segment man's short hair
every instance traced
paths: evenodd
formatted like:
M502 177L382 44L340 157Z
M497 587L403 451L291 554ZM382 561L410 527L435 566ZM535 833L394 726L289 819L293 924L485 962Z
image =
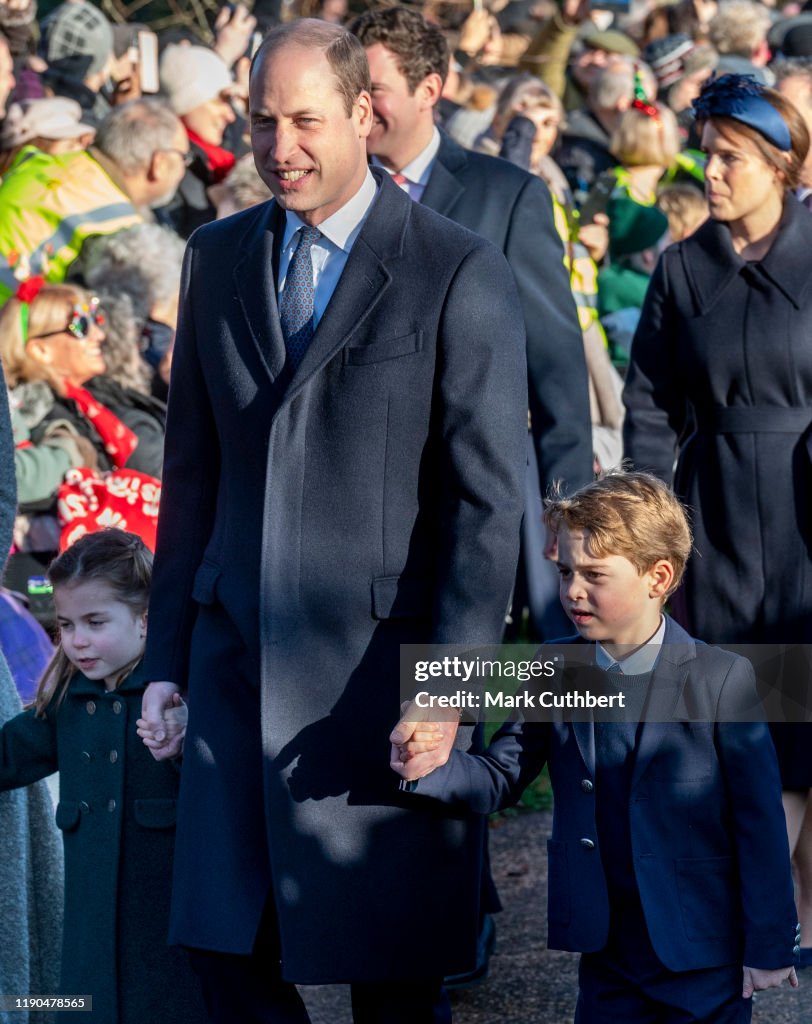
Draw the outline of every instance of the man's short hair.
M175 147L182 124L165 102L149 97L130 101L114 108L101 123L95 139L95 147L111 160L126 174L136 174L148 166L154 153L161 150L170 150Z
M812 57L794 57L792 58L783 58L771 64L771 68L776 78L776 89L779 84L789 78L801 78L805 80L808 87L812 88Z
M307 49L318 49L322 50L336 77L347 115L351 116L360 92L371 92L371 83L368 62L363 48L355 36L344 27L316 19L301 19L277 26L266 35L252 61L251 70L252 75L259 61L270 60L275 52L291 44Z
M640 472L615 472L583 487L570 497L552 497L545 502L544 520L556 534L563 528L588 532L588 549L597 557L619 555L629 559L640 575L650 569L660 560L668 560L674 568L674 578L670 593L679 585L692 549L692 535L685 510L670 488L651 474Z
M437 73L444 83L448 73L449 53L447 42L441 30L427 21L418 11L403 7L389 7L364 13L350 23L349 30L358 38L365 49L378 43L386 47L394 55L399 70L405 77L409 91L413 94L418 86L429 74Z

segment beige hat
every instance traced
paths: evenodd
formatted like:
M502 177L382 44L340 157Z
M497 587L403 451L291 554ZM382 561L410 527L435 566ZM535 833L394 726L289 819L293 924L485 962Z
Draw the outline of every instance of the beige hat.
M228 67L215 52L203 46L171 45L164 52L161 58L159 71L161 92L166 98L175 115L181 116L230 89L233 83Z
M8 150L24 144L35 138L42 138L51 140L74 139L86 134L96 132L93 127L81 121L82 109L76 101L63 97L29 99L10 105L0 133L0 149Z

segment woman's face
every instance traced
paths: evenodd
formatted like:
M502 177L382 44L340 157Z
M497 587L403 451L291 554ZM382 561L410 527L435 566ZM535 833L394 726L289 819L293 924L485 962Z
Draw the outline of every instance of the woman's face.
M711 119L705 124L702 134L702 149L706 154L705 187L711 218L732 224L772 215L777 202L779 209L783 202L784 184L781 174L765 160L752 140L726 125L719 127Z
M104 373L106 369L101 347L105 337L104 332L94 319L90 316L86 336L79 337L68 329L67 322L64 330L56 330L46 336L33 339L29 342L29 350L31 357L47 365L52 372L75 386L81 386L93 377ZM36 339L36 346L30 343Z
M534 165L540 160L551 152L556 140L560 126L561 116L557 110L538 106L523 112L523 115L532 121L536 128L536 134L533 143L531 161Z

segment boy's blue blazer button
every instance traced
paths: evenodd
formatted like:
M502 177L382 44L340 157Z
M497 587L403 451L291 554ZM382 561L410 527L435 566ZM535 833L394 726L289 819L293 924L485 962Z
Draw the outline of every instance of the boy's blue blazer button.
M796 944L793 948L793 953L796 957L797 956L799 955L801 951L801 947L800 946Z
M595 843L590 839L585 837L580 839L580 844L587 849L595 849Z
M86 764L90 762L92 758L91 759L91 754L87 751L82 751L80 756L82 762Z
M120 701L115 701L112 706L114 714L120 714L122 709L122 705Z
M88 813L90 811L90 807L88 803L82 800L79 805L80 812L84 813Z
M88 701L86 705L86 710L89 715L93 715L96 710L96 704L92 701Z
M583 792L587 793L591 793L594 788L593 783L588 779L583 779L581 782L581 787Z

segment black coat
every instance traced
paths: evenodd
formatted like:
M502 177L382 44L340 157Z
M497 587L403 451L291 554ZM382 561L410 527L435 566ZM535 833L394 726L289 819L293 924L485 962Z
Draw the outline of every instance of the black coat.
M166 404L158 398L121 385L104 375L90 380L86 386L88 391L123 423L136 434L138 445L126 463L126 468L142 472L160 479L162 471L166 413Z
M674 486L693 513L696 552L689 564L679 614L694 634L709 642L808 642L812 637L812 318L812 214L788 196L778 236L762 262L748 265L733 249L727 227L710 220L688 239L666 250L654 274L634 341L626 387L625 453L638 469L649 469Z
M527 399L524 336L510 268L494 246L414 202L378 171L379 190L310 346L290 380L276 302L274 254L285 220L273 202L201 228L188 245L173 371L147 658L148 677L189 685L190 714L180 798L171 935L185 944L237 954L251 951L270 885L277 905L285 978L303 983L435 976L472 965L478 910L480 823L409 806L389 766L388 734L399 715L399 644L498 640L516 567L525 465ZM391 923L413 917L418 892L430 895L432 925L405 957Z
M486 155L467 151L443 133L441 144L422 198L422 203L494 243L504 254L514 274L525 322L530 408L542 495L557 480L565 481L570 492L592 480L593 459L587 373L581 331L566 269L561 240L554 223L552 201L544 181L507 161Z
M86 1019L104 1024L141 1024L145 1021L170 1021L174 1024L204 1024L206 1017L196 981L183 953L167 946L170 893L170 865L173 853L179 772L173 764L155 761L136 733L144 685L143 672L137 669L113 692L106 691L102 682L75 675L63 704L44 718L36 718L32 709L19 714L0 729L0 790L23 786L60 771L60 797L55 820L63 834L65 855L65 899L61 991L70 995L93 995L93 1010Z

